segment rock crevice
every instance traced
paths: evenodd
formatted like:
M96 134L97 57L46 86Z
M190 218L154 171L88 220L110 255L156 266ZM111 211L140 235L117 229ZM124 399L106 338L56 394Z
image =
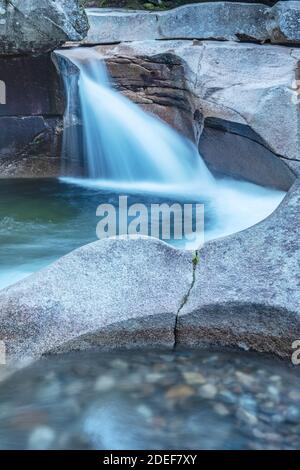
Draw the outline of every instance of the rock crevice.
M185 295L184 296L180 306L177 312L176 313L174 329L174 342L173 349L175 350L178 344L178 332L179 316L181 311L185 306L188 302L190 295L195 283L196 279L196 267L199 261L199 252L200 251L196 250L193 255L192 262L192 280L190 285Z

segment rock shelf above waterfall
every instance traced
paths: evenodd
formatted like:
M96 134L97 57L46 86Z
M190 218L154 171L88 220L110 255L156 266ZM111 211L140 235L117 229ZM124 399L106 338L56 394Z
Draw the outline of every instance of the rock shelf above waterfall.
M175 39L204 39L227 40L265 43L266 42L286 44L300 44L300 6L298 1L280 1L271 8L264 4L224 2L219 2L209 2L187 5L163 12L155 11L156 12L108 9L88 9L87 12L91 27L87 37L84 41L85 44L100 44L154 39L158 40Z

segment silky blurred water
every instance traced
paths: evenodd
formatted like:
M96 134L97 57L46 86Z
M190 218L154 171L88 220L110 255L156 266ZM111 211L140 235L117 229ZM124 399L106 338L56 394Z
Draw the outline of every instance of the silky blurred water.
M55 179L23 179L11 180L0 180L0 288L7 286L46 266L58 258L83 245L97 240L96 228L100 218L96 216L96 211L99 204L108 203L118 207L120 192L97 188L91 188ZM150 204L166 202L170 205L173 200L166 195L162 196L139 193L128 193L128 206L137 202L145 204L149 208ZM206 228L213 227L213 208L203 194L199 201L205 204L206 209L205 218ZM185 247L186 240L170 241L177 246ZM128 222L134 217L128 217ZM187 202L194 202L190 198ZM186 202L182 197L181 202Z
M84 167L88 177L93 179L100 178L106 182L121 183L149 183L172 184L177 185L177 192L182 193L193 186L201 189L202 192L214 184L214 179L199 154L195 145L158 118L146 112L140 107L121 94L114 90L110 82L105 63L100 54L93 48L76 48L56 52L59 56L64 56L70 61L77 66L80 71L78 82L74 84L74 76L64 61L59 61L65 85L67 100L67 107L65 115L65 121L63 157L74 159L74 139L78 143L80 139L71 124L75 113L82 121L82 153ZM74 103L78 103L78 109L74 109Z

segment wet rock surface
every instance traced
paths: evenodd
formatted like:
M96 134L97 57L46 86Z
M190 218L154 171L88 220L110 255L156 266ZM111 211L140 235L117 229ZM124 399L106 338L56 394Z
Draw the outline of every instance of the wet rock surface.
M183 61L172 54L165 53L159 54L151 57L145 56L108 58L106 62L107 68L114 84L115 88L140 106L146 111L152 113L165 121L174 128L185 135L194 142L195 140L195 122L193 116L193 112L192 97L186 81Z
M10 116L4 117L0 117L0 129L3 128L4 132L0 134L0 177L20 176L24 177L51 176L56 176L60 174L61 162L60 157L63 127L62 120L59 116L55 117L31 116Z
M188 351L171 353L142 351L142 353L77 353L44 359L17 373L0 385L0 449L227 449L300 449L300 411L299 374L296 366L247 353L237 355L226 353Z

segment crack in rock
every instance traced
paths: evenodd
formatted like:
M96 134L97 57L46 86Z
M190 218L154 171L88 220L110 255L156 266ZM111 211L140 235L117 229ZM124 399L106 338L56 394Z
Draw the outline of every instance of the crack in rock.
M187 303L189 299L190 294L194 286L196 279L196 269L197 265L199 262L199 250L196 250L193 255L192 264L192 280L189 288L187 292L184 296L182 301L176 314L174 329L174 341L173 350L175 350L177 346L178 342L178 328L179 316L182 309Z

